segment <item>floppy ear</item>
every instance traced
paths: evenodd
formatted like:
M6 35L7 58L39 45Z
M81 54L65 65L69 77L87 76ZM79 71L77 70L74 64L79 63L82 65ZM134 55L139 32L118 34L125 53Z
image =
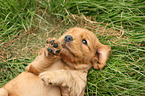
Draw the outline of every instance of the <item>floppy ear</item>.
M99 44L97 44L97 49L96 54L95 58L94 56L92 60L93 66L95 69L103 69L104 67L105 65L106 67L106 62L108 58L109 52L111 49L111 47L107 45L103 45L103 44L99 42Z

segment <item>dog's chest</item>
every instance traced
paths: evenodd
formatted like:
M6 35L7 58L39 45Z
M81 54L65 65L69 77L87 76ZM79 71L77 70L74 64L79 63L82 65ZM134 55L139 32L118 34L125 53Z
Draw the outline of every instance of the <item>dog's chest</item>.
M59 60L55 62L49 66L47 70L59 70L63 69L68 70L72 70L74 68L70 68L67 64L66 65L63 61Z

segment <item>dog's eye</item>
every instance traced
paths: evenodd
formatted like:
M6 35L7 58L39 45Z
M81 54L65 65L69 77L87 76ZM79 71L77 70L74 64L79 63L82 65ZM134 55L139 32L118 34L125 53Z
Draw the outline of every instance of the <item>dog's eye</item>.
M83 44L87 45L87 41L84 39L82 40Z

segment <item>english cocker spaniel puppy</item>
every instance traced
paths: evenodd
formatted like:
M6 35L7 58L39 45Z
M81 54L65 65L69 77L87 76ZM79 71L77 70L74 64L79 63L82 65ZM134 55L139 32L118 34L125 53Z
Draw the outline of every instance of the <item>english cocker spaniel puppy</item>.
M109 52L111 49L110 47L99 42L97 38L94 33L86 29L75 27L76 28L71 28L64 33L59 39L54 38L50 38L46 40L46 47L42 49L38 56L33 62L29 64L26 68L27 71L20 74L15 78L1 88L0 89L0 96L84 96L86 83L87 81L87 73L90 68L93 67L96 69L102 69L106 64L106 60L107 62Z

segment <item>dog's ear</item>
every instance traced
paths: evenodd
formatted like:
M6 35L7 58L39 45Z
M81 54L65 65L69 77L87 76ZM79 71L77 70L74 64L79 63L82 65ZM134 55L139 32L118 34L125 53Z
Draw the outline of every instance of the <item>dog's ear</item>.
M97 46L97 49L95 57L94 56L92 60L93 66L95 69L103 69L104 67L105 65L106 67L106 62L108 58L109 54L109 52L111 49L111 47L107 45L105 45L99 42L96 46Z

